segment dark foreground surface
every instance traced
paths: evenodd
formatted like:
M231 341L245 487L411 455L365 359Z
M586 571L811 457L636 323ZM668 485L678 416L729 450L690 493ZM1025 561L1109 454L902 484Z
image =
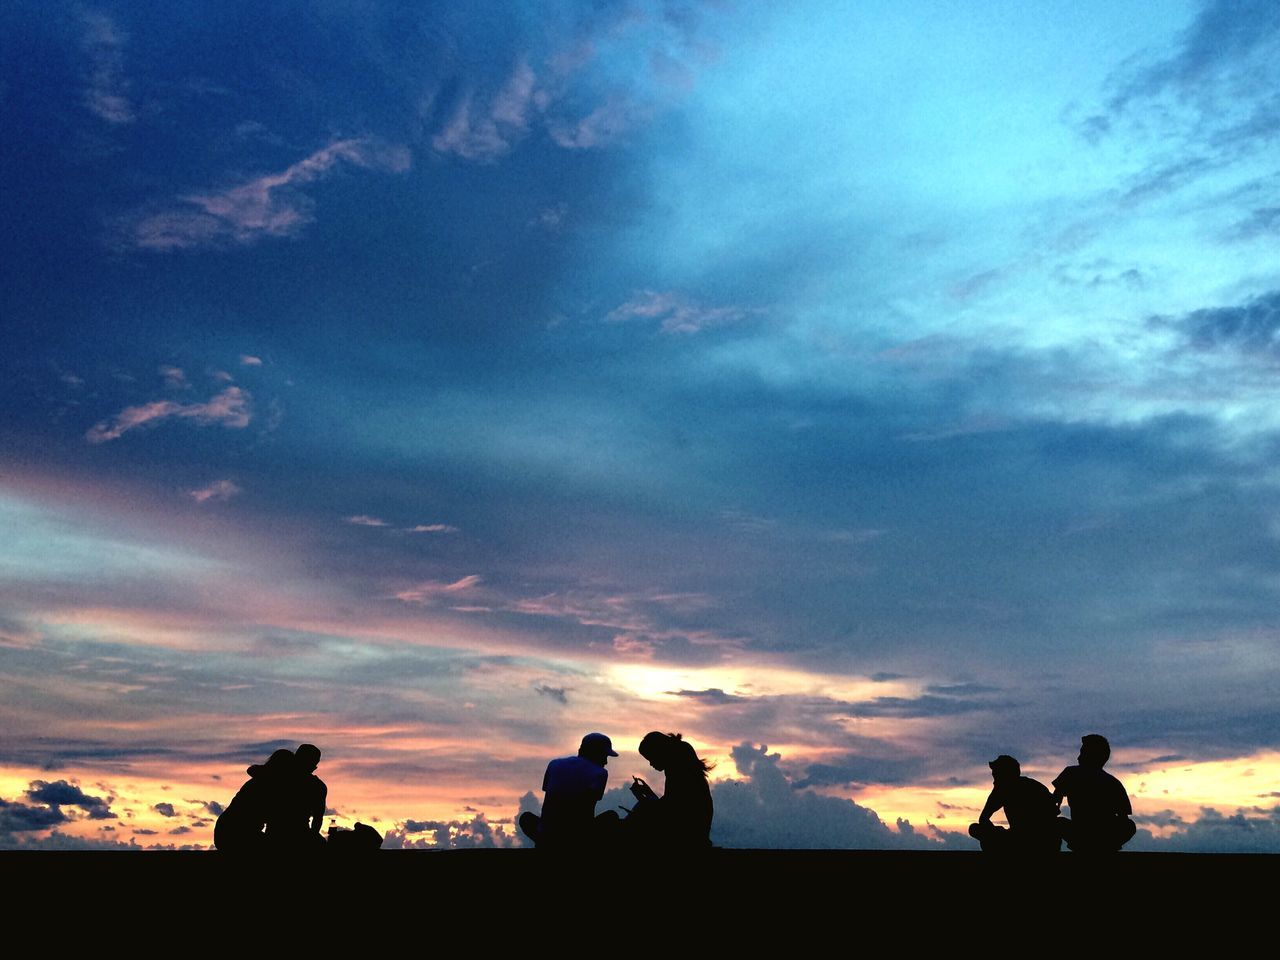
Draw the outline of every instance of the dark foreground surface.
M989 950L993 936L1046 947L1102 940L1098 947L1239 949L1273 924L1280 856L1124 853L1096 860L1070 854L1032 860L998 860L973 852L770 851L722 850L674 861L631 855L559 858L528 850L465 850L444 852L392 851L322 857L303 862L243 861L210 852L3 852L0 858L12 918L20 925L104 942L132 938L162 946L184 941L233 942L248 935L257 946L321 944L339 952L386 943L412 929L426 948L443 930L469 937L475 948L537 946L549 928L568 922L596 932L569 955L592 955L631 936L661 954L664 933L675 924L692 929L691 953L699 952L697 941L740 948L784 943L802 954L831 951L818 942L835 936L870 948L868 937L892 936L903 946Z

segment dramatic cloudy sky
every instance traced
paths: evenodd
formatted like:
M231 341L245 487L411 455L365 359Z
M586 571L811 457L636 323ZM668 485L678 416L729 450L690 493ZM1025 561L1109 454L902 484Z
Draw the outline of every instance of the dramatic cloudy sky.
M1280 404L1280 6L1270 0L1137 2L466 2L20 2L0 4L0 843L202 843L251 764L279 745L320 744L336 822L373 821L397 843L509 843L514 811L535 802L544 764L596 728L619 743L612 783L649 772L634 747L648 729L681 730L716 766L717 840L739 845L954 845L990 787L985 760L1010 752L1046 781L1074 757L1081 733L1107 733L1151 845L1280 850Z

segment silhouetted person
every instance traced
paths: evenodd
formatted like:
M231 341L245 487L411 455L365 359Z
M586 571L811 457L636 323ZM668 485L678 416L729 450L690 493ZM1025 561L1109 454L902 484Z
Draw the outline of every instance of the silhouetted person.
M627 830L633 840L673 850L689 851L709 848L713 806L707 774L711 765L699 758L691 745L678 734L666 734L655 731L644 736L638 750L654 769L664 772L666 783L664 793L660 798L642 778L635 777L630 788L639 802L625 822Z
M1115 852L1134 836L1137 827L1130 818L1132 811L1129 796L1119 780L1102 769L1110 755L1110 746L1105 737L1095 734L1083 736L1077 766L1068 766L1054 781L1053 802L1058 805L1066 797L1072 817L1057 820L1062 834L1071 850L1078 852Z
M608 737L600 733L590 733L583 737L577 755L553 760L546 767L543 784L544 798L541 817L528 811L520 816L519 825L522 831L540 847L561 849L590 847L607 841L617 823L617 815L610 811L595 817L595 805L602 797L607 784L607 758L617 756Z
M244 783L215 824L214 840L216 848L222 852L253 853L266 851L268 842L263 829L271 822L282 823L287 814L297 780L297 766L293 752L285 748L274 752L264 764L251 765L246 771L250 779Z
M309 829L318 835L321 833L327 802L327 787L323 780L314 774L321 756L321 751L313 744L301 744L295 752L295 758L298 765L301 779L300 788L300 808Z
M993 781L993 787L976 823L969 825L969 835L980 842L984 851L1003 853L1046 853L1059 851L1060 845L1057 820L1058 809L1048 789L1036 780L1021 776L1020 763L1011 756L1001 755L989 763ZM1004 809L1008 830L991 822L992 815L999 809Z

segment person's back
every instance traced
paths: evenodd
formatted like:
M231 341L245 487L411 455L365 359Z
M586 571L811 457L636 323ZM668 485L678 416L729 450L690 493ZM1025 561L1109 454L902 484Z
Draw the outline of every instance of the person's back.
M1002 754L988 764L992 771L993 786L978 821L970 826L968 834L980 842L984 851L1015 853L1046 853L1058 851L1060 844L1057 822L1057 807L1048 789L1036 780L1021 775L1020 763L1014 757ZM1007 830L992 823L991 817L1002 808L1008 825Z
M617 815L608 812L595 817L595 804L602 798L607 784L607 765L609 757L618 757L608 737L599 733L590 733L583 737L577 755L553 760L547 765L543 782L544 799L541 816L527 811L518 818L519 829L539 847L564 848L592 846L609 842L616 829Z
M1137 827L1130 818L1132 809L1127 792L1119 780L1102 769L1110 755L1110 744L1101 735L1091 734L1083 737L1077 765L1067 767L1053 782L1055 804L1065 798L1071 813L1070 819L1061 819L1060 824L1063 837L1073 851L1116 851L1135 835Z
M701 770L669 769L666 773L666 783L662 799L665 825L668 832L667 841L671 846L687 849L696 849L710 846L710 831L713 819L713 802L707 777Z
M604 767L582 756L570 756L551 761L546 770L543 783L544 799L542 810L542 840L554 843L572 842L580 839L591 830L595 814L595 805L602 798L607 782L607 772Z

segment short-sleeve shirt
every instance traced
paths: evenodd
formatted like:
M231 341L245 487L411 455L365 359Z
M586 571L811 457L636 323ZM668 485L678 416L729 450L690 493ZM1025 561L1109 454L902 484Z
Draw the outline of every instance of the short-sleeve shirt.
M544 834L572 833L587 828L594 817L595 804L601 799L606 788L608 776L606 768L579 755L552 760L547 766L543 783L544 797L542 820Z
M1129 795L1119 780L1099 767L1069 766L1053 782L1055 789L1067 798L1073 820L1093 820L1119 816L1130 816L1132 811Z

